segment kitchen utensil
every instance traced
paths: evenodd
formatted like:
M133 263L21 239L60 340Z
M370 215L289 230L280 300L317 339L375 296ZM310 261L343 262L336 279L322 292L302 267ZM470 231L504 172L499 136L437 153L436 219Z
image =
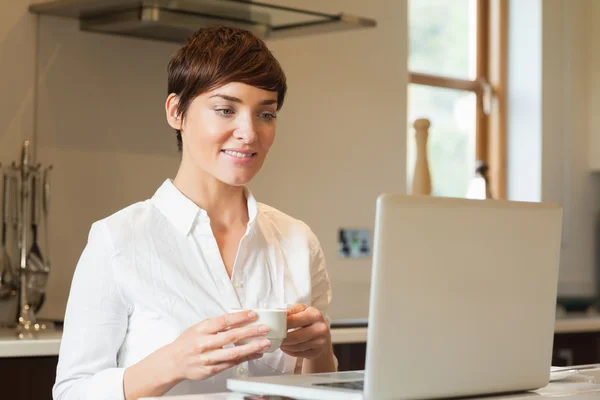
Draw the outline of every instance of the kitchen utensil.
M29 302L34 311L37 313L44 303L45 295L45 289L49 268L45 263L44 258L38 244L38 232L40 208L40 198L38 197L41 193L41 187L40 170L38 169L32 173L31 182L31 218L32 244L27 257L27 268L30 275L28 281L28 285Z
M8 230L9 221L13 215L14 208L16 204L12 195L16 189L13 183L14 175L11 170L3 172L2 181L2 209L1 207L2 216L0 220L2 227L0 234L0 244L1 250L0 257L0 327L12 327L16 324L17 318L18 305L16 280L18 276L18 272L13 268L15 267L11 261L11 253L7 238L10 236Z
M51 268L50 256L49 229L48 219L50 206L50 172L54 167L51 165L44 170L43 179L43 191L42 198L43 214L44 222L43 220L44 230L44 237L46 256L46 265Z
M9 223L9 213L10 209L9 204L9 178L7 173L3 173L2 212L1 244L2 250L0 264L0 300L6 299L10 295L14 288L13 267L10 258L10 253L7 244L7 227Z
M34 310L31 306L29 296L30 292L28 284L33 273L28 266L28 248L27 244L28 238L28 229L25 229L28 225L29 218L28 205L30 205L30 188L31 174L33 169L30 163L30 151L31 143L27 139L22 146L20 171L21 175L20 194L20 209L19 240L20 260L19 264L20 268L19 279L20 283L19 298L18 331L20 335L32 336L39 326Z
M16 172L17 168L13 161L11 168L10 182L9 186L11 190L9 194L11 207L10 213L11 217L11 236L13 239L11 250L17 250L18 248L17 242L20 241L19 231L20 221L20 195L19 197L20 189L20 181ZM13 276L15 280L15 286L17 286L17 282L16 282L20 272L18 263L13 263Z

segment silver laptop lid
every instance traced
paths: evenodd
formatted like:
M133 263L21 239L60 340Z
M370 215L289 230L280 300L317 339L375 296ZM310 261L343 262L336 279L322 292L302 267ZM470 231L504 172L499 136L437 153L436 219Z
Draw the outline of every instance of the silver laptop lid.
M552 350L562 222L562 210L558 205L550 204L395 195L381 195L377 202L366 367L365 394L367 398L426 398L460 396L531 389L544 386L548 382Z

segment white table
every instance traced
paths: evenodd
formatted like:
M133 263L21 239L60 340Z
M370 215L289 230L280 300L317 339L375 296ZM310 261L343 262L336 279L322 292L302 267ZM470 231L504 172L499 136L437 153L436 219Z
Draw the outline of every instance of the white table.
M552 383L547 387L537 391L505 396L495 396L471 398L473 400L532 400L585 400L600 399L600 385L587 383L566 383L560 384L556 383ZM157 398L148 398L139 400L244 400L245 395L238 393L214 393L216 394L173 396L168 396Z
M549 383L546 387L534 391L502 396L488 396L473 398L470 400L525 400L523 399L540 400L583 400L600 399L600 365L595 365L591 366L582 366L572 368L574 369L580 369L578 374L567 378ZM139 400L244 400L245 395L240 393L221 393L198 395L172 396L166 396L158 398L147 398Z

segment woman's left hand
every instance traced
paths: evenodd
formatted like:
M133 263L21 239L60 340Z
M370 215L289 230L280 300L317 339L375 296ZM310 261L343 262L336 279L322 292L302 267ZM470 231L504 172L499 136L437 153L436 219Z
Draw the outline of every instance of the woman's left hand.
M285 353L294 357L300 357L308 359L314 359L332 352L331 335L330 330L322 313L316 308L300 304L296 304L288 310L287 324L288 330L298 328L288 333L280 348Z

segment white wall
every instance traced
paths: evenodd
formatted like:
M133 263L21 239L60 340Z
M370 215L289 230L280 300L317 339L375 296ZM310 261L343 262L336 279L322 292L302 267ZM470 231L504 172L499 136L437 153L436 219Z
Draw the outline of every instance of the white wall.
M280 118L278 138L265 168L252 186L259 199L307 221L323 242L334 283L334 319L366 315L371 260L345 261L336 259L336 231L339 226L372 228L375 195L382 190L405 191L406 117L406 1L281 0L282 4L336 12L341 10L377 19L378 29L286 40L269 43L290 78L290 95ZM163 108L166 88L165 69L168 58L177 45L80 32L75 21L46 17L41 19L39 114L36 121L39 160L55 164L51 224L53 273L49 285L48 302L41 316L62 318L73 270L85 242L90 224L126 205L149 196L163 179L174 174L178 161L173 134L164 121ZM592 226L598 202L598 185L584 166L588 144L586 118L588 111L586 32L592 26L589 15L594 0L527 0L511 1L512 16L519 6L543 10L540 39L542 44L539 87L532 98L539 97L538 111L530 112L539 122L527 121L525 125L512 124L508 145L519 148L517 131L544 137L538 162L540 180L524 181L537 186L543 199L560 201L568 207L559 292L563 294L582 295L594 293ZM32 92L34 79L35 17L26 12L29 0L17 0L0 4L0 88L3 94L0 106L0 161L16 161L23 138L34 138ZM533 44L526 30L510 42ZM526 67L531 47L521 52ZM524 173L521 169L512 169L511 178ZM574 63L564 62L572 51ZM521 18L523 24L536 19ZM527 160L527 152L518 152Z
M331 1L304 0L301 5L305 8L334 13L341 11L376 19L379 26L374 29L272 42L270 46L282 62L290 82L290 93L278 122L278 137L265 168L252 186L260 199L306 221L322 241L334 287L333 318L367 317L371 259L350 260L337 258L337 231L340 227L373 229L376 196L383 191L405 192L406 154L407 16L406 2L393 0L373 2L339 0ZM293 6L300 4L294 0L279 1L280 4Z
M27 14L27 1L21 0L15 0L0 4L0 93L3 93L0 97L0 162L6 163L18 159L20 152L20 146L23 140L31 138L33 133L33 93L34 61L35 49L33 45L35 32L32 18Z
M376 194L383 190L405 190L406 40L406 2L390 0L368 3L361 1L289 1L279 3L334 12L344 11L375 18L380 23L377 29L345 34L340 33L269 43L288 74L290 86L289 96L279 122L278 138L264 169L252 187L259 199L308 222L323 242L334 284L335 298L331 316L337 318L367 315L370 261L342 262L336 259L336 239L338 226L371 228ZM51 221L51 258L53 270L42 317L62 318L75 265L85 243L90 224L133 202L149 197L165 178L174 176L178 161L173 132L165 125L163 108L166 95L166 63L178 45L80 32L76 21L42 16L40 26L40 80L38 130L35 138L40 162L54 164ZM0 125L5 124L25 101L33 82L33 62L35 17L26 13L26 1L20 0L19 4L2 4L8 26L17 24L19 31L1 37L9 40L2 59L14 58L19 47L27 52L9 63L9 74L18 74L17 79L0 79L11 91L20 94L18 99L8 98L10 107L1 114ZM14 122L10 131L14 139L2 139L2 146L13 158L18 154L23 129ZM31 121L32 113L28 109L23 121Z
M588 297L594 295L596 288L594 266L594 239L595 217L600 204L598 179L590 174L587 158L589 142L590 40L592 0L527 0L512 0L510 4L510 15L509 108L508 140L509 144L509 199L558 202L564 206L564 226L559 288L559 297ZM541 26L537 18L542 15Z
M600 172L600 1L591 1L591 6L589 9L589 19L591 24L589 37L590 59L589 70L591 74L590 81L590 89L589 96L590 106L589 110L590 124L589 167L596 172Z

